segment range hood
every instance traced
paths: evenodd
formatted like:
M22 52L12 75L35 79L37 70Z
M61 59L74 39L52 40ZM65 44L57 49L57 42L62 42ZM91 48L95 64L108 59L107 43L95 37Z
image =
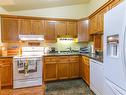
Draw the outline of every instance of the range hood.
M19 35L19 39L23 41L40 41L44 40L44 35Z

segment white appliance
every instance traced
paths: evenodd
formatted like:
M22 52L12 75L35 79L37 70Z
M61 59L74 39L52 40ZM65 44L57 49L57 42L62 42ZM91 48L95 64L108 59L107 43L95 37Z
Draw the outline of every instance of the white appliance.
M36 86L42 85L42 72L43 70L42 71L43 64L42 66L43 59L42 61L43 52L44 48L42 47L22 47L22 56L15 56L13 59L13 87L14 89L19 88L27 87Z
M126 1L123 2L105 14L104 23L105 27L104 25L104 69L105 83L104 87L105 87L104 95L126 95Z
M19 39L23 41L40 41L44 40L44 35L19 35Z
M93 92L97 95L104 95L104 70L103 63L92 59L90 59L90 87Z

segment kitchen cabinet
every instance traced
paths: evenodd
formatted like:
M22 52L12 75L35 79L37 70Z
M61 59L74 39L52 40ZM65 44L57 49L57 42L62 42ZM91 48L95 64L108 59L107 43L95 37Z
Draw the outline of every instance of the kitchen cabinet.
M67 34L67 30L66 21L56 21L55 24L55 31L57 35L57 37L65 37Z
M46 42L56 42L56 38L55 25L55 21L47 20L45 22L45 38Z
M90 60L90 87L92 91L94 91L95 94L100 95L104 95L104 91L103 93L104 89L103 86L104 88L104 75L103 71L104 73L103 63L93 60Z
M44 35L45 32L44 27L44 20L31 20L31 29L32 35Z
M31 19L33 20L29 19L20 19L19 22L19 33L22 35L43 35L45 31L44 30L44 20L35 20Z
M1 86L12 86L12 82L13 78L12 74L12 70L13 66L12 68L13 60L12 58L2 58L4 59L0 59L1 71Z
M2 24L1 29L2 29L1 32L1 36L2 42L15 42L19 41L19 37L18 34L19 36L18 27L18 23L19 23L18 19L12 18L1 18L1 26Z
M79 56L70 56L69 58L70 62L69 64L70 66L69 65L70 69L70 78L78 78L79 76Z
M97 18L98 18L97 21L97 30L99 33L103 33L104 29L104 15L108 10L110 8L106 7L103 9L99 12L98 11Z
M98 26L97 19L98 19L96 14L95 16L94 14L94 16L90 18L89 23L89 34L93 34L97 32L97 24Z
M56 79L58 79L57 72L57 58L55 57L45 57L44 60L44 81L58 80Z
M52 56L50 57L46 56L45 58L44 56L44 81L49 81L58 80L67 79L78 78L80 77L79 74L80 76L79 71L79 56L55 56L57 57Z
M104 30L103 31L104 27L103 28L104 24L104 14L108 11L109 7L108 6L106 7L101 10L96 14L91 17L90 19L89 26L90 34L102 34Z
M19 33L22 35L31 35L32 34L31 29L31 20L29 19L20 19L19 22Z
M78 42L85 42L89 41L89 33L88 29L89 25L89 20L81 20L83 21L78 21Z
M71 37L76 38L77 36L77 22L75 21L67 21L67 35Z
M69 57L67 56L59 56L58 59L58 79L68 79L69 77Z
M82 77L85 82L89 85L90 85L90 65L89 58L84 56L82 56Z

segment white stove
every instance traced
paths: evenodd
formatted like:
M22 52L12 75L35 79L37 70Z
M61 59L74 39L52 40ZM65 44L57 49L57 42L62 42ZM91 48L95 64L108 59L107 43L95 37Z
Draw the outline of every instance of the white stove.
M42 47L22 47L22 56L14 56L13 59L13 87L14 89L17 88L29 87L34 86L42 85L42 59L44 52L43 54L44 48Z

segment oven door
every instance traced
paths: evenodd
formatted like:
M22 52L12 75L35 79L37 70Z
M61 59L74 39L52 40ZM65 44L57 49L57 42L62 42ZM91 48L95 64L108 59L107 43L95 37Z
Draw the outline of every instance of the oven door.
M24 58L22 59L14 59L13 66L13 79L16 80L27 79L34 78L38 78L42 77L42 58L26 58L28 59Z

